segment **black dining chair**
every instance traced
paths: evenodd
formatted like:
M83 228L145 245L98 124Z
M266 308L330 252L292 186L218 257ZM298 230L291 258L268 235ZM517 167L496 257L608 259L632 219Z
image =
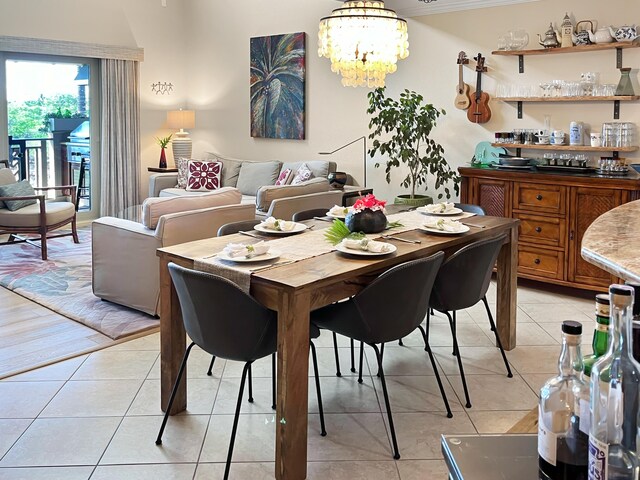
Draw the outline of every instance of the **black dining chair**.
M469 204L458 203L454 203L454 207L461 209L463 212L472 213L483 216L486 214L483 208L477 205Z
M325 217L329 209L325 208L319 208L317 209L312 209L296 212L292 215L292 220L298 222L311 219L315 217Z
M232 282L216 275L185 268L169 262L169 271L179 299L185 330L192 341L186 350L174 385L156 441L156 445L162 445L162 437L191 349L196 345L211 355L228 360L240 361L245 363L242 374L224 475L224 480L228 479L245 382L253 362L276 352L277 346L277 316L275 312L264 307ZM315 347L310 341L318 399L321 429L321 435L326 435ZM320 336L316 327L311 329L311 337Z
M311 312L311 320L313 324L367 344L372 347L376 355L392 441L394 458L400 458L382 363L382 355L377 345L396 340L419 328L429 303L431 289L444 256L442 251L431 256L411 261L398 265L384 272L360 292L346 301L333 304ZM453 416L440 378L435 360L431 350L427 349L442 397L449 417ZM423 330L423 337L428 346L427 337ZM413 288L417 284L421 288Z
M217 237L221 236L233 234L240 232L238 231L250 230L254 229L255 225L261 223L261 220L255 219L247 220L228 223L220 226L217 232Z
M513 376L492 316L486 297L494 267L501 247L505 241L506 233L496 237L479 241L465 246L450 256L441 266L436 278L431 295L430 306L437 311L445 314L449 321L453 342L453 354L456 356L465 395L466 407L470 408L471 404L456 334L456 311L468 308L482 301L487 313L491 330L494 334L499 349L506 367L508 378ZM427 338L430 317L428 313L427 318Z

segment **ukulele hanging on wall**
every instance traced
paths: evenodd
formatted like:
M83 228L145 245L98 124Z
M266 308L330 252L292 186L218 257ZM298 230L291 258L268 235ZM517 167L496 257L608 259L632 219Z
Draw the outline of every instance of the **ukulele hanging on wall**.
M471 96L471 104L467 112L468 119L473 123L479 123L477 124L487 123L491 118L491 111L488 105L489 99L489 95L485 92L482 91L482 85L481 81L483 72L487 70L484 64L485 58L478 52L478 56L474 58L477 63L476 68L477 76L476 91Z
M457 89L457 94L455 98L454 104L456 108L463 110L468 109L471 103L469 96L469 87L463 80L463 65L470 63L465 52L461 51L458 55L457 63L459 70L459 79Z

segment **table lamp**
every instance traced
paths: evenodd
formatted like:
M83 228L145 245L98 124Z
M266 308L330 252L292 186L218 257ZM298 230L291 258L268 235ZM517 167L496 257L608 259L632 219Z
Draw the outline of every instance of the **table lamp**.
M176 163L178 158L191 158L192 150L192 142L189 136L189 132L183 129L194 128L195 126L195 111L191 110L181 110L169 111L167 115L167 123L170 128L179 128L180 130L173 135L172 146L174 161Z

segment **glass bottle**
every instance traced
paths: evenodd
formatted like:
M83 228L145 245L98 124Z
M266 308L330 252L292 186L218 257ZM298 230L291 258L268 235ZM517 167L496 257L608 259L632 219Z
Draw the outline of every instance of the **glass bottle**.
M589 415L588 386L580 379L583 367L581 349L582 324L574 321L564 321L562 325L562 347L558 362L559 375L548 380L541 389L539 405L538 438L539 469L541 478L556 480L582 480L587 479Z
M611 304L609 333L610 339L608 352L592 366L591 383L591 427L589 437L589 480L638 480L638 466L636 452L638 389L639 374L632 360L632 346L630 341L634 291L632 287L621 285L611 285L609 291Z
M626 282L626 285L631 286L634 290L633 316L632 329L632 346L633 356L636 361L640 363L640 283Z
M594 330L592 345L593 350L593 354L585 356L583 360L584 365L583 374L584 374L583 381L590 382L591 371L594 363L607 352L609 336L608 331L610 310L608 294L596 294L596 322Z

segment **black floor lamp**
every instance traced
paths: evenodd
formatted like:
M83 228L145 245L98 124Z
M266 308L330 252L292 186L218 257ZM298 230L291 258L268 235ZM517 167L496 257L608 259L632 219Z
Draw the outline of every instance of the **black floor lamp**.
M362 136L358 138L349 142L330 152L319 152L320 155L331 155L353 144L362 140L363 142L363 178L364 188L368 187L367 186L367 155L366 136Z

